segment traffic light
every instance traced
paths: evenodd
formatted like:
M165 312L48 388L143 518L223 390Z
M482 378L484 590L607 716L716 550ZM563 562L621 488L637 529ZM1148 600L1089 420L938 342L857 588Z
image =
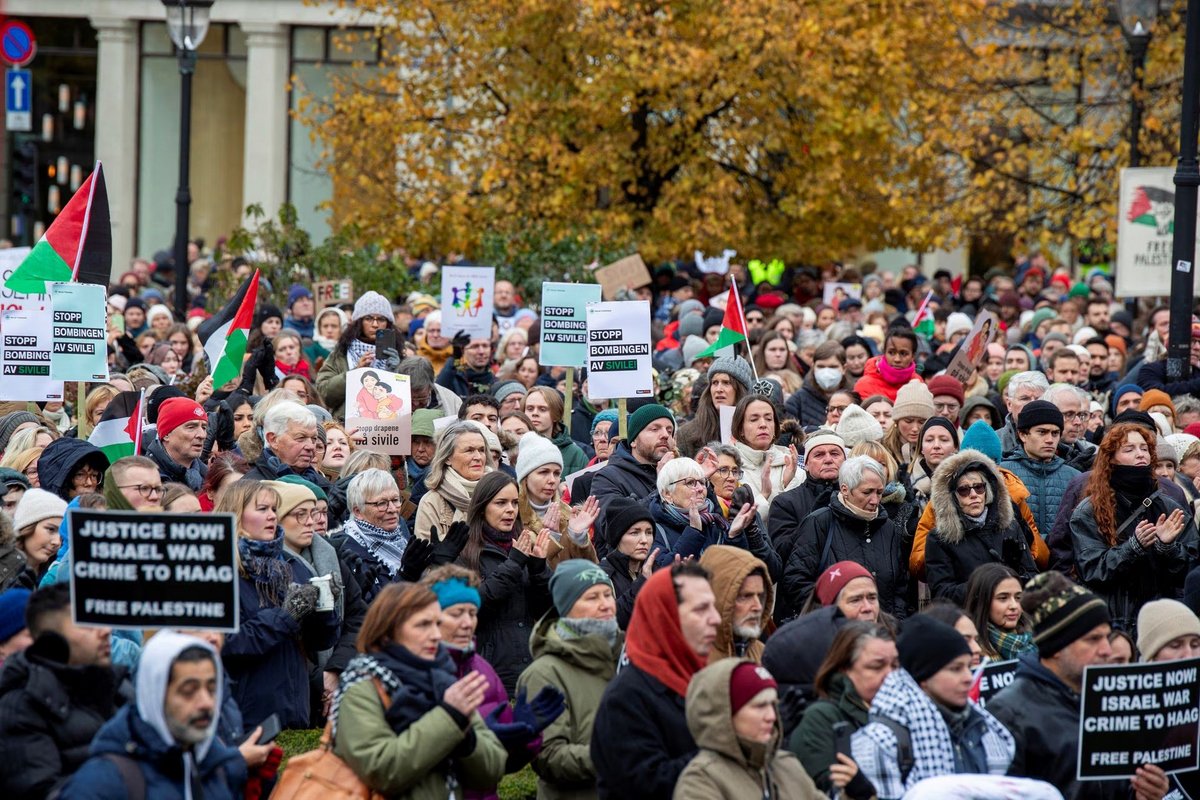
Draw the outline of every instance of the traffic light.
M33 212L36 207L38 180L38 144L32 140L25 140L17 145L14 149L12 161L12 193L14 213Z

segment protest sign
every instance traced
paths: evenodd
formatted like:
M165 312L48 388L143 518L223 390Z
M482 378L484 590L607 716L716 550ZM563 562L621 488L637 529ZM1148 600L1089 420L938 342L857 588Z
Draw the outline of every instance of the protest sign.
M77 625L141 629L148 628L206 629L236 632L239 624L238 599L239 582L236 558L236 522L233 514L177 514L124 511L102 511L74 508L68 510L67 524L70 541L72 614Z
M106 286L75 283L55 283L51 285L53 353L51 360L50 375L53 380L68 381L107 381L109 376L107 362L107 327Z
M3 346L0 350L0 372L4 376L0 383L0 400L59 401L63 400L63 382L50 380L52 337L52 325L50 313L29 311L7 311L0 322L0 336Z
M601 287L596 284L585 284L542 282L541 317L542 330L540 340L539 363L544 366L557 366L578 367L584 365L587 349L586 326L586 305L601 301Z
M721 444L733 444L733 418L736 410L736 406L726 405L718 406L719 419L720 439Z
M634 254L606 266L595 269L593 273L602 288L603 298L611 301L621 289L630 288L634 289L649 285L652 280L650 273L643 260L639 254Z
M7 311L40 311L49 306L49 296L45 294L26 294L14 292L4 285L32 250L28 247L0 249L0 312Z
M647 301L596 302L587 306L586 312L588 340L587 346L588 394L591 400L653 396L653 382L651 360L650 308Z
M980 667L971 691L971 699L981 707L985 707L988 701L1000 691L1010 685L1015 678L1018 660L1013 659L1007 660L990 662Z
M354 302L354 295L352 279L346 279L313 282L313 292L317 312L327 307Z
M495 270L491 267L443 266L441 271L442 331L444 336L452 339L460 333L465 333L472 339L491 339L493 319Z
M411 411L412 407L409 377L374 368L361 368L346 372L345 416L347 430L357 428L359 436L365 437L365 443L357 445L364 449L389 455L406 455L410 453L411 441Z
M1190 260L1172 266L1175 206L1174 168L1127 168L1120 171L1117 256L1115 267L1115 290L1118 297L1166 296L1171 294L1171 276L1174 268L1188 273L1193 268ZM1200 284L1192 292L1200 297Z
M1139 766L1152 762L1168 773L1188 771L1200 768L1200 658L1165 662L1088 666L1083 675L1077 775L1079 780L1100 780L1132 777Z
M861 299L862 285L858 283L826 282L823 285L823 303L837 310L842 301L849 299Z
M944 373L956 379L965 386L971 383L974 372L982 366L987 354L987 346L993 337L1000 333L999 319L990 312L981 312L976 317L973 327L961 344Z

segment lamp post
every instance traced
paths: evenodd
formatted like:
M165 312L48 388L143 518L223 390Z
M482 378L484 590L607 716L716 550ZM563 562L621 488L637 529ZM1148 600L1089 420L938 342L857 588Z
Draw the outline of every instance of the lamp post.
M165 7L169 35L177 50L181 84L179 180L175 201L177 213L174 249L175 275L175 307L180 319L185 319L188 309L187 281L188 273L189 218L191 201L189 184L190 168L190 139L192 78L196 64L196 52L208 32L210 11L214 0L162 0Z
M1152 29L1158 13L1158 0L1116 0L1117 12L1126 41L1131 63L1131 80L1129 124L1130 168L1139 167L1141 162L1140 143L1140 134L1142 123L1142 93L1144 85L1144 72L1146 57ZM1125 301L1126 309L1132 317L1137 318L1137 298L1131 297Z
M1200 103L1197 96L1200 91L1200 0L1188 0L1187 8L1179 156L1173 181L1176 187L1172 261L1168 353L1166 372L1169 382L1187 379L1190 373L1191 320L1194 290L1194 272L1197 205L1197 191L1200 186L1200 164L1197 160L1197 137L1200 120Z

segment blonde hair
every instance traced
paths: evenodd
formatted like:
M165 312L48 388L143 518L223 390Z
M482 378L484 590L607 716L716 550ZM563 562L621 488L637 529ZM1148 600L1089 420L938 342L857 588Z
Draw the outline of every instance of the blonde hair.
M851 451L851 457L860 456L867 456L883 466L886 474L885 483L893 482L899 470L898 464L888 449L881 442L867 441L855 445Z

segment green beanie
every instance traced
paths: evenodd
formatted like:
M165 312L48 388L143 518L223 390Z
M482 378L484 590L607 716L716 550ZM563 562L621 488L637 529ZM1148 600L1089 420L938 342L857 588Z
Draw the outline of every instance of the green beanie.
M304 478L297 475L288 475L286 476L281 476L276 479L280 482L298 485L310 490L318 501L328 501L327 495L321 487L314 483Z
M663 405L657 404L649 404L639 408L629 417L627 442L632 443L648 424L658 419L669 419L674 425L675 419L671 411Z
M549 586L555 608L561 616L566 616L580 596L593 586L603 584L612 589L613 585L607 574L594 562L579 558L564 560L558 564L549 582Z

